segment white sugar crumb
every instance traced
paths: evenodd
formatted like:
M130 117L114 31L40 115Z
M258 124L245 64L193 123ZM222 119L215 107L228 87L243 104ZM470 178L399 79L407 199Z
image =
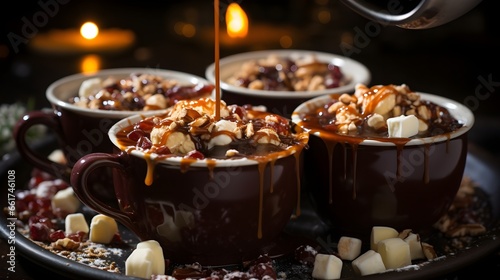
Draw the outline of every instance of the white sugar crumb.
M177 280L177 279L171 276L167 275L152 275L151 278L151 280Z
M55 254L65 258L91 267L110 272L117 273L121 273L116 263L112 260L108 259L111 254L116 255L121 255L123 252L123 250L115 248L108 248L102 244L93 243L89 241L85 241L80 244L79 248L74 251L67 250L63 249L57 249L49 245L45 244L41 242L35 242L40 246L50 251Z
M407 266L395 269L395 271L400 271L398 272L405 271L410 271L419 270L421 267L418 265L409 265Z
M118 248L107 248L108 251L112 254L118 256L122 256L123 254L123 250Z
M305 251L308 252L316 253L317 252L312 246L308 245L307 244L304 248Z

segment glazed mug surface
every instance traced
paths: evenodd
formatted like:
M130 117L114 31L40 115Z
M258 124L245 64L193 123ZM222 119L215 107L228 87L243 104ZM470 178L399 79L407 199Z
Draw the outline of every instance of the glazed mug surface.
M166 258L181 263L199 262L203 265L220 265L241 264L242 261L257 257L261 254L268 253L295 211L299 211L300 177L297 172L299 167L299 153L294 153L278 158L272 162L259 162L246 158L225 160L207 159L190 162L189 167L185 168L183 158L168 158L156 161L146 154L137 150L127 152L127 147L120 148L115 135L122 127L136 123L142 116L133 116L119 122L110 129L109 134L111 141L115 144L114 153L94 153L84 156L75 164L71 177L71 183L78 197L88 206L98 212L114 218L135 233L142 240L155 239L162 245ZM115 208L109 204L86 183L92 173L103 168L111 168L113 172L114 193L118 204Z

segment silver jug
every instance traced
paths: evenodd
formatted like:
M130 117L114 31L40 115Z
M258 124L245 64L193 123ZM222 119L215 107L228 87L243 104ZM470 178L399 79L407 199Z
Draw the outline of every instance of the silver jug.
M481 2L481 0L389 0L381 1L359 0L341 0L341 2L362 16L373 21L386 25L392 25L407 29L426 29L436 27L444 24L456 19L471 10Z

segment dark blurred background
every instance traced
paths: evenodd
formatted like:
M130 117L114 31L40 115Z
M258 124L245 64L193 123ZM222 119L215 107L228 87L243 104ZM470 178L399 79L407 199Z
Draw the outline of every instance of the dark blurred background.
M250 22L249 39L221 45L220 57L247 51L283 48L315 50L347 56L366 65L372 74L371 84L408 84L413 90L441 95L462 102L474 112L476 121L470 135L471 142L489 155L498 163L500 158L500 99L499 95L500 85L500 33L495 2L485 0L464 16L445 25L427 30L408 30L397 27L377 25L362 17L335 0L237 0L247 14ZM96 69L127 67L161 68L191 73L203 77L207 66L214 62L213 24L213 1L205 0L165 1L98 0L33 0L4 2L0 11L0 135L8 135L11 129L6 122L13 122L5 114L9 105L18 104L32 111L51 106L45 97L45 90L54 81L68 75L84 71L84 66ZM117 28L133 31L137 40L126 48L109 52L90 52L83 50L71 53L59 53L33 48L33 41L57 29L78 29L85 21L95 21L102 31ZM495 252L495 257L479 261L480 267L471 267L463 280L486 268L498 267L499 255ZM231 1L220 0L221 14ZM279 43L284 36L291 40ZM458 273L453 279L463 279Z
M495 21L497 14L492 1L484 1L464 16L443 26L425 30L408 30L397 27L377 25L360 16L336 0L294 0L286 1L240 0L236 2L245 10L249 19L249 32L276 34L265 40L260 40L261 35L252 33L256 41L221 45L220 57L246 51L277 48L309 49L345 55L366 65L372 73L372 84L406 83L414 90L442 95L462 102L474 111L477 119L471 138L481 146L498 155L500 116L498 91L500 87L499 57L500 31ZM49 103L45 98L45 89L54 81L67 75L81 72L84 59L93 54L99 68L136 67L163 68L191 73L204 77L205 68L214 61L213 32L213 1L150 1L41 0L37 1L11 1L8 8L1 9L0 78L0 103L9 104L16 102L30 103L30 109L48 107ZM44 51L31 47L32 40L55 29L78 29L84 21L94 21L102 30L114 28L128 29L135 33L136 39L132 45L119 51L90 53L83 51L70 54L61 54ZM282 46L279 40L286 33L292 40L290 45ZM221 14L231 1L220 0ZM222 20L221 27L226 23Z

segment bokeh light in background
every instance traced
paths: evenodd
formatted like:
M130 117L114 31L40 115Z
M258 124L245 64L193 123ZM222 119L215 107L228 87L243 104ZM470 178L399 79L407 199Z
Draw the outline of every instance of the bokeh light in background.
M97 37L99 33L99 29L97 25L95 23L91 22L86 22L81 26L80 31L81 35L85 38L89 40L93 39Z
M98 55L90 54L92 55L87 55L82 58L80 66L80 71L83 73L93 73L97 71L101 68L101 59Z
M248 35L249 22L248 17L241 7L236 3L233 2L228 6L225 17L226 21L227 34L232 38L243 38Z

